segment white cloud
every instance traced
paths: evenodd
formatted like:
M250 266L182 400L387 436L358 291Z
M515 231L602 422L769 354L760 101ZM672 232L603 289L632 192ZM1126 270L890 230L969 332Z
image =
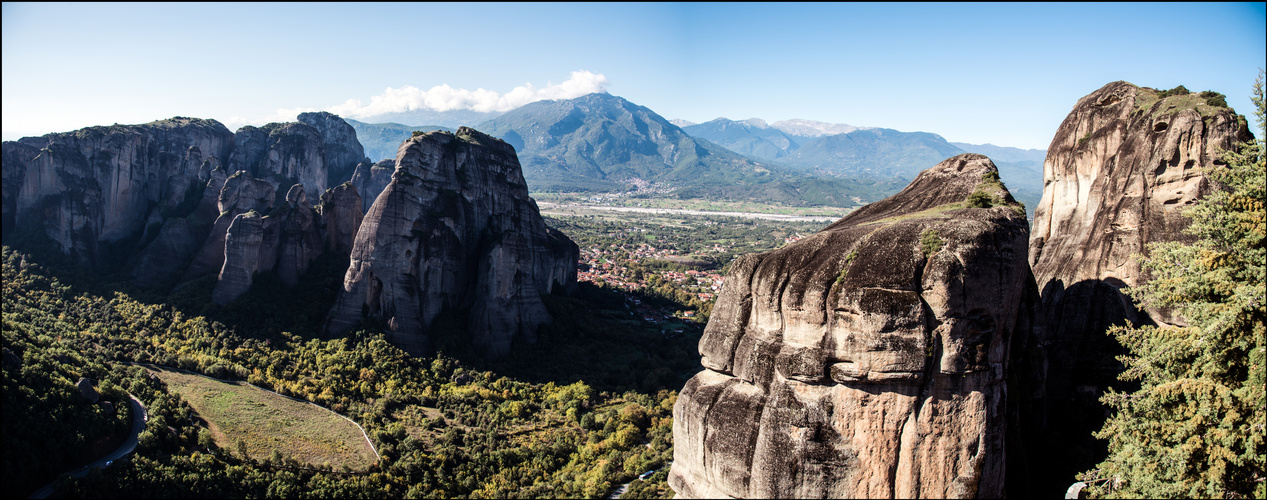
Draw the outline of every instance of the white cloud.
M402 112L421 109L437 111L446 111L463 109L482 112L507 111L538 100L570 99L597 92L604 92L610 82L604 75L583 70L572 72L569 79L557 85L549 83L543 88L538 88L528 82L503 94L481 88L474 90L456 89L447 84L438 85L424 91L412 86L397 88L387 88L382 94L371 97L368 105L358 99L349 99L344 103L327 107L325 110L343 117L358 119L394 112ZM298 113L319 111L315 108L279 108L271 115L255 119L248 119L236 116L222 121L232 131L246 125L262 125L273 122L296 122Z
M437 111L446 111L463 109L481 112L507 111L535 101L550 99L568 99L603 91L611 83L604 75L582 70L572 72L568 80L556 85L547 83L545 88L537 88L528 82L503 94L481 88L474 90L456 89L446 84L435 86L425 91L412 86L397 88L388 88L381 94L371 98L368 105L358 99L350 99L343 104L327 107L326 110L344 117L361 118L394 112L402 112L421 109Z

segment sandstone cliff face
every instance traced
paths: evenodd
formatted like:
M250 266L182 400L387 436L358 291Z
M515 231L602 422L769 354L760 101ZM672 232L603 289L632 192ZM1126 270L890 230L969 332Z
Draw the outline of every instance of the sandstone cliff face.
M196 188L207 180L208 165L228 156L233 146L233 135L217 121L177 117L141 125L120 125L85 128L74 132L51 134L4 143L4 226L6 234L20 226L35 227L84 264L99 264L105 258L114 256L99 255L105 242L116 242L142 233L147 223L165 217L155 215L173 210L192 197L200 196Z
M391 181L396 165L394 159L385 159L373 164L366 162L358 165L350 182L354 185L361 196L363 205L362 210L366 213L377 198Z
M1024 215L1001 185L983 182L983 176L998 169L984 156L965 153L921 173L903 192L854 212L815 235L776 251L742 256L733 265L699 345L705 370L686 383L674 408L675 459L668 482L684 498L752 497L845 498L896 497L999 497L1004 489L1005 386L1009 346L1028 274L1025 250L1029 235ZM999 207L965 208L965 201L976 189L995 194Z
M326 325L332 334L348 330L369 316L387 323L391 341L415 353L430 349L429 329L436 316L448 309L467 314L472 344L489 358L506 355L514 338L534 342L536 326L551 320L539 295L575 286L578 247L559 232L547 231L534 201L530 198L513 148L499 140L465 127L452 134L440 131L414 137L400 147L390 184L376 197L357 234L344 284Z
M1158 92L1115 81L1080 100L1059 128L1044 163L1044 195L1035 211L1035 226L1031 241L1030 260L1040 289L1057 280L1066 287L1082 281L1114 279L1130 285L1137 283L1141 272L1131 255L1144 251L1145 243L1189 239L1181 232L1188 224L1180 212L1209 191L1209 183L1202 171L1218 164L1218 151L1229 149L1249 136L1246 126L1231 109L1211 107L1194 94L1157 100Z
M283 199L296 183L302 186L302 193L324 193L332 172L340 170L349 173L363 157L361 145L356 140L354 130L335 114L323 113L301 113L301 123L271 123L261 127L245 126L236 133L232 152L228 164L234 182L225 185L219 204L219 214L181 280L186 281L222 271L225 260L225 244L228 228L237 216L253 210L268 214L275 200ZM309 263L284 259L285 264L278 269L286 283L294 282L288 276L292 269L307 269ZM326 239L318 227L325 224L316 219L316 224L304 238ZM308 250L296 251L288 255L308 259ZM265 186L274 191L266 200Z
M287 193L285 205L275 215L271 215L267 218L276 218L280 230L276 237L277 245L277 270L279 278L286 287L293 287L315 259L324 251L323 239L318 229L318 215L310 203L302 184L295 184Z
M308 192L321 193L326 189L328 173L325 161L326 149L322 134L316 127L303 123L270 123L261 127L245 126L235 134L235 145L229 164L229 172L245 171L251 176L268 181L275 189L285 190L295 183L303 184Z
M353 187L342 185L326 193L330 175L349 177L358 162L367 162L352 127L330 113L303 113L299 123L273 123L260 127L244 127L234 134L215 121L179 117L142 125L96 127L3 143L3 226L6 242L11 234L40 232L86 265L123 267L139 287L166 288L209 275L218 276L213 300L229 303L250 288L255 272L276 272L283 283L292 287L318 256L327 250L348 255L363 214L361 198ZM322 216L309 205L308 193L322 193Z
M317 213L310 207L302 184L295 184L287 193L285 203L270 215L261 216L253 210L234 216L226 232L224 247L224 261L211 297L214 302L225 305L249 290L254 281L254 273L275 271L285 287L293 287L315 259L323 252L323 244L317 225Z
M362 199L357 189L349 182L332 188L321 195L319 209L319 216L321 227L321 231L325 236L324 242L325 250L347 256L351 254L355 239L363 220Z
M235 299L250 288L255 274L261 270L265 232L263 217L256 212L252 211L234 217L226 231L224 263L212 295L213 302L224 305Z
M225 243L229 226L237 216L252 211L267 213L273 206L277 189L267 181L253 177L244 171L238 171L226 179L218 192L216 205L218 214L208 235L197 254L189 265L181 281L187 281L218 272L223 267L225 256Z
M357 139L355 129L338 116L327 112L299 113L296 120L315 128L321 134L324 151L324 163L328 170L327 185L334 186L349 180L356 166L360 163L370 163L369 159L365 156L363 147Z
M1109 413L1097 400L1110 384L1121 391L1130 385L1115 378L1122 368L1114 357L1124 351L1105 331L1114 324L1174 323L1182 320L1163 310L1139 311L1119 289L1141 283L1145 278L1132 255L1145 252L1147 243L1190 239L1182 231L1188 223L1180 212L1211 189L1203 172L1216 167L1218 153L1249 137L1246 124L1229 108L1209 106L1196 94L1160 99L1157 91L1118 81L1109 84L1079 100L1056 133L1044 164L1044 194L1035 211L1034 227L1029 246L1029 259L1041 295L1032 343L1026 345L1017 371L1021 374L1026 443L1032 463L1028 467L1047 494L1057 494L1074 481L1073 473L1089 469L1102 458L1105 445L1092 437Z
M224 170L218 166L207 173L209 177L193 212L184 217L174 217L163 220L157 236L141 250L132 266L132 283L142 287L171 287L202 249L208 234L219 216L218 197L227 180ZM149 238L143 237L143 242Z

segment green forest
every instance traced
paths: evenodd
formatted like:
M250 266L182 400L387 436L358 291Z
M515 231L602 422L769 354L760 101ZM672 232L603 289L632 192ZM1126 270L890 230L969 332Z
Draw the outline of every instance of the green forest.
M618 294L587 288L575 298L549 298L548 306L560 321L542 330L539 343L519 349L513 357L491 363L442 350L429 358L413 358L386 342L381 333L360 330L340 339L318 339L304 308L278 309L291 315L272 314L268 321L251 321L258 310L293 298L261 301L191 313L174 304L144 302L105 283L69 282L28 254L4 247L4 449L32 451L5 454L6 478L23 497L64 471L91 460L91 444L119 436L127 431L126 393L132 393L149 408L150 418L137 453L82 479L64 481L67 495L79 497L265 496L312 497L597 497L633 480L626 498L669 496L663 473L637 482L639 473L664 469L671 458L672 407L678 389L698 368L697 337L671 339L612 318L611 308L623 304ZM146 363L179 368L219 378L241 380L330 408L362 424L377 447L382 460L364 470L303 466L286 456L247 456L233 446L216 446L204 420L142 368L127 363ZM124 410L111 416L84 402L73 384L81 377L95 377L103 399ZM48 435L58 437L36 443L23 440Z
M536 344L516 346L505 360L486 361L470 352L462 338L465 318L443 313L433 328L436 354L413 358L386 341L378 324L329 340L317 334L346 267L346 258L322 256L293 289L286 289L274 275L260 274L250 293L223 307L209 301L213 278L192 282L166 296L130 286L123 276L86 271L49 247L49 242L29 238L3 250L4 392L3 446L30 453L5 453L5 475L21 497L56 479L60 493L75 497L410 497L485 498L605 496L628 482L623 498L664 498L672 495L665 482L672 455L672 407L678 391L700 368L696 347L703 322L681 335L665 335L659 326L632 319L623 293L583 282L575 295L543 297L555 321L540 328ZM363 425L382 459L360 471L339 464L309 465L277 452L251 455L241 443L215 443L208 421L140 364L181 369L219 379L240 381L320 405ZM785 236L816 231L823 223L783 223L694 216L664 224L593 220L579 217L547 219L586 246L649 242L687 255L720 242L732 249L700 260L706 268L724 268L737 253L781 247ZM129 392L147 406L150 417L135 454L77 480L64 475L116 448L130 430ZM712 309L677 285L661 284L634 294L648 303L669 310ZM628 254L625 263L647 272L686 268L680 263L640 259ZM74 384L82 377L92 378L104 404L85 401Z

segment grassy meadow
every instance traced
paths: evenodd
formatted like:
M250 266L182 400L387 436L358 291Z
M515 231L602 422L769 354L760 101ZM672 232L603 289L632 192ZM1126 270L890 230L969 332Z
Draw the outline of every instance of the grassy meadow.
M345 465L353 469L362 469L374 463L376 456L359 428L352 422L330 411L308 403L293 400L249 385L224 383L207 377L158 367L146 367L168 385L170 391L179 394L205 419L218 446L238 454L240 439L251 457L261 459L270 456L275 449L284 456L313 465L328 465L338 468Z

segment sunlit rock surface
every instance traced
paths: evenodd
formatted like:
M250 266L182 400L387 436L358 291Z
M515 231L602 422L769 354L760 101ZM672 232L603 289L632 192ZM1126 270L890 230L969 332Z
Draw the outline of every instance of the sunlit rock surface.
M446 310L465 315L471 344L488 358L507 355L513 340L535 342L536 327L551 320L540 296L575 287L578 247L565 236L545 226L535 202L530 198L513 148L502 141L463 126L456 133L434 132L415 136L400 147L391 180L367 212L357 234L343 286L326 326L330 333L344 332L369 317L383 321L389 330L389 340L414 353L430 350L430 327L437 316Z
M950 497L997 497L1003 494L1007 355L1028 274L1025 249L1030 235L1024 213L1000 185L983 183L983 177L998 170L985 156L965 153L925 170L901 193L858 210L816 234L776 251L742 256L733 265L699 345L705 370L686 383L674 409L675 458L668 482L681 498L751 497L791 498ZM978 188L996 197L997 207L966 209L966 199Z
M1115 358L1125 350L1106 332L1111 325L1183 322L1172 310L1139 310L1120 289L1140 284L1146 278L1132 255L1146 253L1148 243L1192 240L1183 230L1190 223L1181 212L1213 188L1205 172L1220 166L1219 153L1250 137L1244 120L1227 107L1213 106L1196 93L1159 99L1159 92L1115 81L1080 99L1056 132L1044 164L1044 193L1035 211L1034 226L1029 245L1029 259L1041 296L1032 342L1017 347L1018 399L1024 431L1026 477L1018 477L1014 489L1037 484L1036 495L1058 495L1074 481L1074 474L1091 468L1104 458L1105 444L1092 436L1108 415L1108 408L1098 400L1110 385L1120 391L1129 389L1131 383L1116 379L1123 367Z

